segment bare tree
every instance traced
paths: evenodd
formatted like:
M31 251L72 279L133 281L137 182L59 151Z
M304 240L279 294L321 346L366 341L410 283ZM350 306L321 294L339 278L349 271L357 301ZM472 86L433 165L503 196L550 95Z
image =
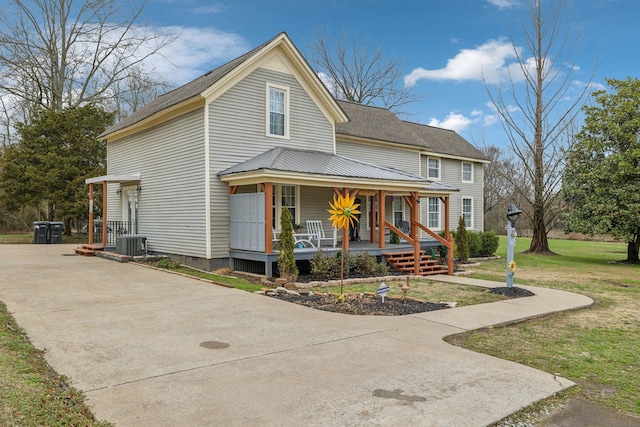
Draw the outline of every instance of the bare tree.
M20 103L24 115L41 108L60 110L66 107L75 107L90 102L101 104L107 103L114 95L114 87L126 84L137 74L147 87L153 87L155 80L150 74L141 74L141 64L158 53L161 48L173 40L169 37L155 33L137 23L145 4L124 0L36 0L30 1L10 0L6 6L0 24L0 95L8 96Z
M574 93L573 77L575 70L577 39L570 39L570 27L567 21L567 6L564 0L551 1L529 0L529 22L521 24L526 51L519 50L512 34L511 39L521 75L510 75L510 81L493 90L485 83L487 90L507 135L519 169L524 177L524 183L512 182L514 188L526 203L521 208L532 222L532 239L528 253L550 253L547 237L549 227L556 219L564 151L571 142L571 133L575 118L584 102L591 80ZM519 76L524 78L524 95L519 90Z
M319 33L310 47L312 64L334 96L339 99L366 105L374 105L386 108L397 114L408 114L404 109L408 104L416 102L420 98L413 92L414 86L405 86L400 60L386 58L382 50L378 48L372 48L369 43L350 38L343 30L335 40L329 41L325 34Z
M484 172L484 212L485 214L493 210L498 206L506 206L512 194L511 178L515 170L512 160L507 158L503 150L496 146L490 145L481 148L482 153L490 160L489 164L485 165Z

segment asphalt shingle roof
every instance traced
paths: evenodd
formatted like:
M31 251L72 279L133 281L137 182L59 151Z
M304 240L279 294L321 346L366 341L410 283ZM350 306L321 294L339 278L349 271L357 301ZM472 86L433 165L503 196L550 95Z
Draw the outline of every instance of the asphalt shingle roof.
M349 118L349 122L336 124L336 135L342 135L419 147L431 152L482 160L488 160L483 154L464 139L453 131L405 121L401 120L388 109L342 101L337 101L339 106ZM282 32L256 48L233 60L180 87L157 97L155 100L126 117L103 133L100 137L105 137L142 121L162 111L199 95L253 56L283 33Z
M156 99L126 117L103 133L100 137L103 137L123 129L141 121L155 114L189 99L197 96L250 58L275 39L281 35L279 34L261 45L239 57L215 69L184 85L157 97Z
M388 142L392 142L416 146L424 146L424 141L400 120L397 116L387 109L372 106L368 106L339 100L338 104L348 116L349 122L336 124L336 134Z
M401 120L389 110L382 108L343 101L337 102L350 119L347 123L336 124L336 134L374 140L391 142L418 147L436 153L483 160L488 160L481 152L454 131Z

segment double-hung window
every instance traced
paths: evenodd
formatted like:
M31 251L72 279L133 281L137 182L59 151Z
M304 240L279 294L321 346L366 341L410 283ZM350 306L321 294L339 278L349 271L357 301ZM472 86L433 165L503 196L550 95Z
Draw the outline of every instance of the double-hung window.
M289 125L288 114L288 88L279 86L267 85L267 92L268 101L267 110L267 135L271 136L288 138L288 129Z
M274 186L272 205L273 205L273 225L274 230L281 230L280 219L281 213L283 208L287 208L289 210L293 222L297 222L298 204L299 197L298 196L298 191L299 187L292 185L278 184Z
M467 183L473 183L473 163L467 162L462 162L462 182Z
M435 180L440 180L440 159L436 158L431 158L431 157L427 159L427 178Z
M438 197L428 197L428 227L431 229L440 229L440 206Z
M466 227L469 229L473 228L473 198L462 198L462 214L464 218Z

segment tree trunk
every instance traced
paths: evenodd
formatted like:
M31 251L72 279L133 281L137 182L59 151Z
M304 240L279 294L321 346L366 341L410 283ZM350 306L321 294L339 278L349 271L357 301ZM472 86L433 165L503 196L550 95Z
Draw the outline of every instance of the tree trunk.
M633 263L640 263L639 253L640 247L640 240L638 235L636 235L633 241L628 241L627 256L626 262Z
M530 246L526 253L545 254L554 254L549 248L544 218L544 207L542 203L534 203L534 212L532 224L532 238Z
M73 235L72 234L72 220L70 219L64 219L64 235L69 236Z

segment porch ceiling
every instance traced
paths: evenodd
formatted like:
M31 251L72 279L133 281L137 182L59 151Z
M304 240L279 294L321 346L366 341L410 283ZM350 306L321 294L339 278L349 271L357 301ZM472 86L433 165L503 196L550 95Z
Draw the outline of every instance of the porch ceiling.
M140 174L139 173L135 174L117 174L107 175L89 178L85 179L85 184L93 184L106 182L109 183L137 182L141 181L140 180Z
M222 171L218 175L222 181L234 186L274 182L323 187L346 187L370 190L388 190L398 192L418 191L422 193L433 193L448 194L457 190L442 184L433 182L425 178L400 171L371 164L324 152L288 149L278 147Z

